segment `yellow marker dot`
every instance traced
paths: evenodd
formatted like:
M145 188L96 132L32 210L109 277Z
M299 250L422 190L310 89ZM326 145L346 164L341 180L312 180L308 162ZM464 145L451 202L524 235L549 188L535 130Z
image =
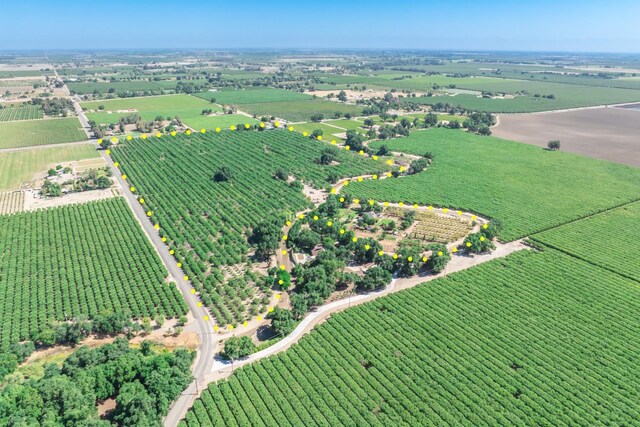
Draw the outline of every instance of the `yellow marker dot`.
M231 125L230 128L230 130L234 131L236 130L236 126L235 125Z
M169 251L170 255L173 255L175 252L173 249Z
M472 220L476 220L477 216L476 218L476 215L472 215L471 218Z
M338 191L334 188L332 188L330 192L332 194L336 194L337 192Z
M364 151L362 150L360 150L359 153L360 155L364 155Z
M281 253L282 255L286 255L287 253L287 251L286 250L282 250Z
M119 166L119 162L115 162L114 165L114 167L118 168Z
M220 127L216 127L215 131L218 133L222 130L221 129Z
M159 224L155 224L154 226L155 230L159 230L160 227Z
M345 148L345 150L349 151L350 150L350 146L348 145L346 145Z
M448 213L448 208L444 208L443 211L443 213Z
M389 206L389 202L385 201L384 203L383 201L383 206L388 207Z
M413 261L413 257L411 256L410 255L407 259L407 261L412 262Z
M130 189L130 190L132 193L136 191L135 187L131 186Z
M203 134L207 133L206 132L206 129L203 128L199 131Z
M97 142L99 144L101 144L103 141L103 139L98 139Z
M308 135L308 132L305 131L301 134L305 137L309 136Z
M299 220L300 219L303 219L305 217L304 214L303 215L302 213L298 215Z
M281 265L280 268L281 270L285 270L286 268L286 266L285 265Z
M187 134L185 135L190 135L192 133L191 130L187 129L185 133Z
M289 126L288 129L290 132L294 130L294 127L293 126Z
M191 289L191 293L194 294L196 293L195 289Z
M234 328L233 325L228 325L228 329L231 330L235 329Z
M393 259L397 259L398 257L398 255L394 253L392 256Z
M487 229L488 228L488 224L484 224L482 227L484 228L482 229Z
M190 280L188 279L190 278L186 275L182 278L186 281ZM192 290L192 293L195 293L195 290Z
M382 250L381 249L378 253L379 257L380 256L384 255L384 251Z
M280 123L281 122L277 121L274 123L275 127L279 127L280 125Z
M279 285L282 285L284 282L281 278L278 282Z
M427 262L428 258L425 256L423 256L422 259L423 262Z
M332 145L336 145L337 144L336 140L332 140L331 143Z
M202 305L202 302L198 302L197 305L198 307L202 307L203 303Z
M346 186L348 186L350 181L346 180L347 181L344 181L343 185Z
M323 139L322 135L318 135L317 138L317 140L321 141Z
M157 134L156 132L156 137L159 138L163 135L159 132Z
M288 238L287 234L286 236L285 234L282 238L283 241L286 241Z
M130 135L128 135L126 139L129 141L131 141L133 137Z
M328 221L326 225L330 227L334 224L333 223L332 221Z
M360 202L360 200L356 198L357 199L355 199L352 201L356 204L359 204Z
M441 252L440 250L437 254L438 256L442 256L443 254L442 250Z
M388 159L386 163L389 165L393 165L391 164L393 163L391 159L389 159L389 161Z
M286 223L287 226L291 226L292 222L289 220L287 220Z
M125 175L124 173L122 176L122 179L126 181L127 177L126 173Z
M365 250L369 250L370 249L370 245L366 244L365 246Z
M177 265L178 268L181 268L182 267L182 263L178 262Z
M280 294L276 294L275 297L276 300L280 300L281 299L281 295Z
M152 215L152 211L147 211L146 215L149 217L153 216Z
M428 210L432 210L434 208L432 206L428 206Z
M176 136L177 134L177 132L175 131L173 131L169 134L172 136Z
M357 180L358 182L362 182L363 180L363 178L362 177L358 177Z
M217 332L219 330L219 326L218 325L214 325L213 330Z
M244 327L247 327L248 326L248 322L246 321L244 321L243 324Z
M344 234L345 232L345 230L344 229L340 229L339 232L340 234Z
M471 247L472 246L471 242L467 242L466 245L466 247Z
M483 236L481 236L480 239L480 241L485 241L485 237Z
M146 134L142 134L141 137L142 139L146 139L147 137L147 135Z
M420 208L419 207L419 206L417 203L412 206L416 209Z
M313 218L314 221L317 221L319 218L316 214Z
M402 172L406 169L405 168L404 166L400 166L399 170Z
M112 137L111 141L114 143L118 142L118 138L116 137Z
M274 308L273 307L269 307L268 309L268 313L269 311L270 313L274 311Z
M378 156L377 155L373 155L372 158L373 160L377 161L378 160Z
M205 315L204 318L205 321L208 321L209 320L209 316L207 315Z
M249 129L250 128L250 124L246 123L245 125L245 129Z
M357 237L353 237L352 240L353 242L357 242L358 240L358 238Z
M342 203L346 200L345 199L344 197L340 197L339 201Z
M164 244L167 240L167 238L166 237L162 237L162 239L161 239Z
M399 202L399 206L402 207L404 206L404 203L403 202Z
M257 320L260 321L262 321L263 317L262 319L262 316L257 316Z
M375 202L374 200L369 200L369 205L373 206Z
M377 180L378 179L378 175L374 174L372 177L373 180Z
M455 247L453 248L452 249L452 253L456 253L457 252L457 248Z
M260 128L265 128L265 124L261 122L260 124Z
M112 152L108 149L105 151L106 155L110 155L111 153Z
M387 177L391 177L392 175L392 173L391 172L387 172L386 176L387 174Z
M458 210L457 213L458 216L461 216L462 215L462 211Z
M145 199L144 198L140 198L139 200L140 204L144 204L145 203Z

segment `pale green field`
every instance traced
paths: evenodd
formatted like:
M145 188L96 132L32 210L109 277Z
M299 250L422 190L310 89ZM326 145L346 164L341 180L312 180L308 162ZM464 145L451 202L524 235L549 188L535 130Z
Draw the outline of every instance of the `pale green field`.
M310 135L314 130L319 129L323 131L323 139L329 141L333 139L340 140L342 139L333 135L343 133L346 131L321 123L308 122L310 123L305 123L293 124L294 130L301 133L306 132Z
M25 120L13 122L6 122L0 123L0 149L44 145L71 142L83 141L87 139L86 135L82 129L79 120L75 117L70 118L53 119L35 120Z
M348 130L353 129L361 129L363 125L364 125L362 121L350 120L345 119L341 119L339 120L335 120L325 121L325 123L332 124L336 126L341 127Z
M94 146L84 143L74 145L68 145L57 147L37 148L26 150L4 152L0 152L0 190L11 190L20 188L21 183L31 180L34 174L45 171L50 167L59 164L65 166L65 162L96 158L100 157L98 152Z
M208 129L212 129L216 127L227 128L232 125L245 124L256 124L260 121L240 114L228 114L230 115L208 116L204 116L200 115L183 119L183 122L190 127L198 130L203 128Z

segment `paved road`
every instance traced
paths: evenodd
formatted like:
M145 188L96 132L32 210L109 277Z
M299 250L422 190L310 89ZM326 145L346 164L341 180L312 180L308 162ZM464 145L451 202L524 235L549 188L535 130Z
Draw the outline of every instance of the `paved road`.
M208 313L202 308L197 307L197 297L190 292L192 288L188 281L184 280L184 275L173 256L169 254L169 249L162 241L160 236L147 216L145 211L135 195L129 189L130 187L119 172L106 152L101 150L100 152L106 163L112 170L123 191L124 196L129 206L141 224L144 231L156 250L170 275L176 283L185 300L194 319L194 328L201 340L201 346L198 352L192 373L194 379L188 387L172 405L169 412L164 421L165 426L174 427L186 413L201 388L206 386L205 375L211 372L213 363L213 354L214 346L213 331L209 322L204 320L204 315ZM79 103L77 98L71 96L65 83L64 89L73 101L76 113L90 142L98 147L97 141L92 136L88 120ZM61 80L56 70L52 67L56 77Z

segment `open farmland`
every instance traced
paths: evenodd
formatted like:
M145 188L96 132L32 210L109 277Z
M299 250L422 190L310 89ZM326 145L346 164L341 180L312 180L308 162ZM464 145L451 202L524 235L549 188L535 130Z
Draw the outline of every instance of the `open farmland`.
M578 221L557 227L533 236L532 239L578 257L585 261L621 274L640 282L640 255L638 251L640 239L640 201Z
M0 164L3 166L0 169L0 191L20 188L21 184L32 180L34 174L43 173L48 169L62 163L87 159L99 159L100 157L94 146L87 144L79 144L75 145L64 145L57 147L36 148L28 150L21 150L4 152L0 151Z
M339 152L336 159L339 164L323 166L317 163L322 151L328 145L285 130L268 131L243 131L170 136L149 140L135 139L113 147L112 156L144 202L145 207L151 215L151 221L157 225L197 290L207 296L204 300L219 321L242 321L245 317L244 307L222 290L222 267L242 263L247 259L248 246L245 233L263 220L288 217L311 205L301 191L273 177L276 170L282 169L290 175L311 185L322 187L328 184L327 177L332 173L342 177L384 170L384 165L344 151ZM227 166L233 175L228 182L214 182L213 176L221 166Z
M90 316L106 311L114 313L128 312L137 317L154 315L161 312L171 317L186 313L186 306L175 286L164 282L167 272L122 198L113 198L102 201L25 213L0 216L0 246L4 249L0 263L0 346L3 350L10 344L28 338L32 332L38 332L53 320L61 321L82 316Z
M381 299L332 316L287 352L237 370L229 379L209 386L190 411L181 426L294 425L570 425L626 424L640 415L635 392L640 387L639 334L640 286L635 282L550 249L540 253L523 251Z
M498 125L492 128L493 135L546 148L548 141L557 139L561 141L561 150L596 158L625 164L640 167L640 147L637 142L640 134L640 112L622 108L613 108L609 107L559 112L532 114L517 114L501 115Z
M273 116L293 122L301 122L310 121L312 114L322 114L327 118L333 118L336 113L344 114L349 113L355 116L361 114L362 108L358 106L354 105L316 99L308 100L273 102L267 102L248 104L242 104L239 109L246 112L260 116Z
M77 118L69 118L38 120L27 120L12 122L0 122L0 149L8 148L34 146L70 142L85 141L87 138Z
M43 112L40 106L32 105L27 106L9 107L4 108L0 108L0 122L7 121L30 120L43 118Z
M310 123L299 123L292 125L294 128L294 130L300 133L307 132L310 136L314 130L323 130L323 139L330 141L334 139L339 139L332 134L342 134L346 132L346 130L337 128L329 124L309 122Z
M236 126L240 124L244 125L248 123L251 125L259 123L259 120L240 114L226 114L224 115L214 115L208 116L201 115L184 118L183 123L194 129L199 130L203 128L206 129L214 129L218 127L223 128L228 128L233 125Z
M313 98L309 95L287 90L268 88L247 88L245 89L226 89L210 92L203 92L194 95L208 101L215 99L216 104L249 104L269 102L278 102L302 100L308 100Z
M638 187L640 180L640 170L567 153L546 151L540 148L492 137L483 137L461 131L440 128L414 132L409 137L373 143L371 147L387 146L390 150L419 155L431 152L434 158L432 165L424 172L404 178L379 181L366 181L348 186L344 191L357 197L391 201L438 205L475 212L505 222L501 237L506 240L512 240L640 198Z
M104 82L67 82L68 89L73 93L81 95L97 93L102 94L109 93L112 89L114 94L123 93L134 93L152 91L161 91L165 89L157 83L144 80L140 80L138 81Z

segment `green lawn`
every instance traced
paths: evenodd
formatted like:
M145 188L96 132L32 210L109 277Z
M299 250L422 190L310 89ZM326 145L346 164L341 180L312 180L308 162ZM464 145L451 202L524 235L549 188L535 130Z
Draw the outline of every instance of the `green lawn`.
M633 168L562 152L552 152L536 147L491 137L483 137L461 131L437 128L413 133L408 137L370 144L374 149L383 144L392 150L421 155L430 151L434 157L433 164L427 171L407 177L380 181L366 181L348 186L344 191L364 199L371 198L382 200L441 205L478 213L504 221L503 239L512 240L640 198L638 187L640 180L640 169Z
M197 130L204 128L207 129L213 129L217 127L226 128L232 125L245 124L256 124L260 121L240 114L227 114L229 115L207 116L200 115L186 118L182 121L190 127Z
M293 125L295 131L302 133L306 132L310 135L314 130L319 129L323 131L323 139L330 141L330 140L335 139L341 139L332 135L335 134L344 133L345 131L336 128L322 123L316 123L310 122L308 123L301 123Z
M215 99L215 102L219 104L249 104L269 102L278 102L304 100L312 99L311 96L297 92L280 89L268 88L248 88L244 89L224 89L213 92L204 92L194 95L207 100Z
M355 116L361 114L362 108L358 106L317 99L311 99L309 100L273 102L267 102L248 104L241 104L240 110L259 116L267 115L271 115L294 122L300 122L309 121L312 115L318 113L323 113L326 119L333 118L337 111L341 114L350 113Z
M77 145L68 145L57 147L36 148L28 150L24 150L7 152L0 152L0 163L2 166L0 169L0 191L11 190L19 188L22 182L30 181L34 174L46 171L49 167L66 162L100 157L95 147L87 144L79 144Z
M0 123L0 149L62 143L68 142L83 141L87 139L86 135L82 129L78 118L70 118L35 120L27 120L12 122L4 122Z
M362 126L364 126L364 125L361 121L342 119L340 120L334 120L326 121L326 124L327 123L350 130L355 129L362 130Z

